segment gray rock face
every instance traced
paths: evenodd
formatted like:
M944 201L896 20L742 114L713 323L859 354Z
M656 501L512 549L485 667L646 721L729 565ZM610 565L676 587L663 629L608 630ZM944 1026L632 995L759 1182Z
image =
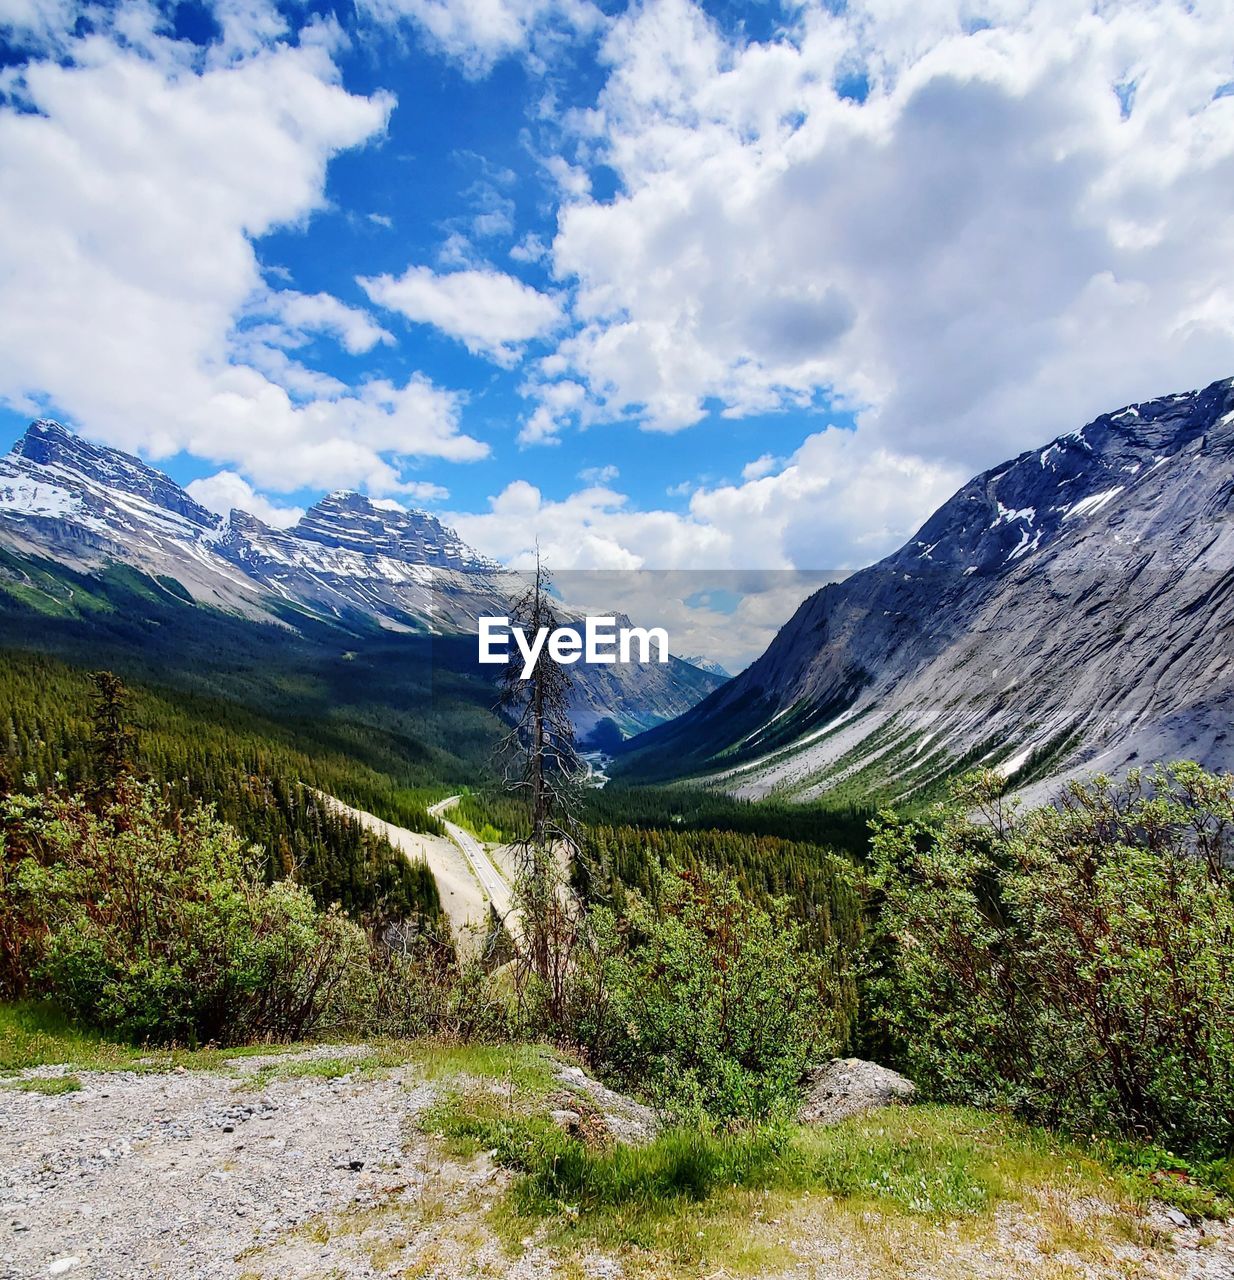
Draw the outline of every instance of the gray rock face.
M14 470L35 476L61 477L70 483L85 477L93 481L96 488L130 496L159 509L180 516L203 529L215 529L220 523L220 518L199 504L165 475L124 452L94 445L72 434L58 422L42 418L32 424L6 460Z
M367 555L382 555L404 562L459 570L492 572L501 569L497 562L481 555L462 541L457 534L427 512L403 509L396 504L375 503L357 492L337 492L329 495L309 510L295 527L296 537L330 547L351 550Z
M999 769L1018 786L1043 785L1064 776L1183 756L1220 768L1234 768L1234 649L1234 381L1126 408L976 477L934 514L911 541L893 555L807 598L758 662L683 717L639 739L643 767L704 769L726 747L734 764L713 776L736 795L815 799L841 784L908 800L941 776L980 763Z
M589 1117L598 1120L608 1135L620 1142L635 1144L650 1141L659 1130L658 1118L650 1107L611 1089L589 1076L579 1067L563 1066L555 1074L562 1087L562 1107L552 1113L555 1121L568 1129L586 1129Z
M912 1082L897 1073L872 1062L856 1058L835 1059L813 1070L807 1084L804 1101L798 1113L799 1122L807 1124L832 1124L885 1106L908 1103L913 1100L916 1090Z

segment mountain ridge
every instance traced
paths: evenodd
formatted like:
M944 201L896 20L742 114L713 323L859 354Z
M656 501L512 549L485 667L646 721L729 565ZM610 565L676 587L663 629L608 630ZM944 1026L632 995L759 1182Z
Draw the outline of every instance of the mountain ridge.
M702 775L742 796L784 794L807 800L866 789L900 799L928 792L932 780L973 761L992 764L1021 786L1083 768L1121 769L1138 760L1191 753L1210 765L1234 766L1234 749L1220 722L1230 706L1231 671L1222 646L1234 633L1229 595L1234 554L1234 379L1126 407L977 475L929 517L909 542L877 563L809 596L751 667L688 712L628 743L624 770L638 776ZM1164 684L1153 659L1172 664L1181 685Z
M376 626L393 633L468 634L482 614L505 614L526 579L473 549L431 513L369 498L353 490L337 490L320 499L291 528L279 529L238 508L226 519L206 509L166 475L123 451L89 443L52 419L38 419L0 462L0 545L20 555L45 558L79 572L98 574L115 562L131 566L160 583L175 581L195 603L257 621L295 627L305 615L343 628ZM583 736L601 719L613 716L627 733L639 731L686 708L720 682L718 676L675 658L667 668L629 663L613 668L581 668L572 707L578 732Z

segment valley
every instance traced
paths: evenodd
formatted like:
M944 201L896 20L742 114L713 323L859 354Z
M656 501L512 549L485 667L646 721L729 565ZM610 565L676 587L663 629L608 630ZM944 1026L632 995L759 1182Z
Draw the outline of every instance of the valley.
M1220 1278L1231 1268L1231 868L1229 502L1234 489L1234 382L1123 409L970 481L900 551L804 599L761 658L733 677L705 657L560 668L580 675L566 693L531 661L514 767L493 754L516 715L478 654L475 619L507 611L526 581L472 551L435 518L333 493L283 531L236 511L225 523L145 464L39 421L0 467L0 771L7 816L0 893L0 1119L20 1160L2 1191L17 1227L0 1254L14 1275L254 1277L784 1275L911 1280L930 1275ZM810 1081L836 1061L903 1070L924 1099L816 1129L797 1110ZM583 743L569 779L543 771L560 731L533 710L556 696ZM655 1120L657 1135L610 1130L609 1104ZM149 1205L153 1230L132 1226L133 1203ZM100 1209L79 1212L73 1175Z

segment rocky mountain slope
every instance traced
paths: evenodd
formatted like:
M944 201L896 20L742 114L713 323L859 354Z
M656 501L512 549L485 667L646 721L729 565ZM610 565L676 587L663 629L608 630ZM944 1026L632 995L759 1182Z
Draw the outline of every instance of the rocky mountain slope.
M1119 771L1133 764L1188 756L1213 767L1234 768L1234 505L1234 379L1198 391L1129 406L974 478L936 512L910 542L889 557L807 598L759 660L687 714L632 741L625 770L646 776L705 774L741 796L924 798L943 776L979 761L997 768L1021 787L1080 771Z
M52 561L83 573L98 573L115 564L129 565L179 597L256 620L294 625L299 616L344 626L380 627L393 632L470 634L479 615L503 614L524 588L524 579L475 551L432 515L349 492L333 492L314 506L291 529L276 529L238 509L226 520L202 506L167 476L124 452L90 444L49 419L34 422L8 455L0 459L0 546L20 556ZM579 685L574 707L576 730L583 736L602 718L613 717L626 732L637 732L687 709L721 682L715 674L674 658L668 666L578 667Z

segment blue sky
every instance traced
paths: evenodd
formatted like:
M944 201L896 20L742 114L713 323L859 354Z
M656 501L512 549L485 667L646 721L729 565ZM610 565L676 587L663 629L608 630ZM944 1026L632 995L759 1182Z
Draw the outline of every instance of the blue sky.
M0 0L5 39L0 130L0 429L15 438L34 412L55 414L90 437L143 453L220 511L235 503L282 524L331 487L353 487L439 512L484 551L521 564L537 536L561 569L821 569L859 566L892 549L969 475L1114 407L1234 374L1234 68L1227 1L1101 6L1062 0L855 0L847 5L533 0L368 0L357 7L214 0L191 6Z

